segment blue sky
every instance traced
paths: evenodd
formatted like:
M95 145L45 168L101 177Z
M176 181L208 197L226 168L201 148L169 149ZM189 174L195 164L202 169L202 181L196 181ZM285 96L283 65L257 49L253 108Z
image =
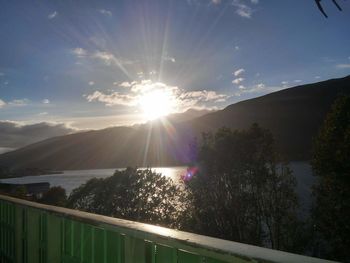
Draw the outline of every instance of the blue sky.
M350 2L340 1L344 12L339 12L330 0L321 1L330 18L325 19L311 0L159 0L117 1L97 0L34 1L2 0L0 11L0 120L26 124L45 122L66 123L74 127L84 129L129 124L145 121L142 103L149 92L159 91L171 97L169 112L180 112L190 108L205 109L219 109L238 101L251 98L288 87L350 75ZM154 105L160 104L161 97L154 101Z

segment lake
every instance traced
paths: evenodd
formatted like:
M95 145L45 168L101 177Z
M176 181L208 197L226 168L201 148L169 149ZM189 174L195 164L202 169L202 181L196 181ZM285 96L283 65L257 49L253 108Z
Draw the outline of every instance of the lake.
M93 178L105 178L111 176L116 169L97 169L95 170L68 170L61 174L55 174L36 176L19 177L19 178L2 179L1 182L6 183L16 183L23 184L28 183L49 182L51 186L60 186L66 189L67 195L69 195L74 188L78 187ZM316 182L315 178L312 174L311 166L306 162L291 162L289 165L298 182L297 191L301 205L301 210L303 214L307 212L311 204L311 187ZM180 178L186 171L186 167L157 167L151 169L170 178L175 182L179 182ZM123 170L122 168L117 170Z

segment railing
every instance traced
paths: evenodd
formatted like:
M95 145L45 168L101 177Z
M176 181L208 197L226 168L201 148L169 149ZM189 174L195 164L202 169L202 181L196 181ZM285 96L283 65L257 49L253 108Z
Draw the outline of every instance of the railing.
M260 262L328 262L319 259L228 241L155 226L62 208L40 204L0 195L0 263L20 262L27 263L68 263L72 262L99 263L190 263Z

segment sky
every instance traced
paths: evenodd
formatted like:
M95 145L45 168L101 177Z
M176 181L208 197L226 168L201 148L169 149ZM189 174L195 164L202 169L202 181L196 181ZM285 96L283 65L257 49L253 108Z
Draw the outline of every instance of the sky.
M44 128L54 135L85 129L98 129L111 126L140 123L159 115L184 111L190 108L216 110L236 102L294 86L350 75L350 3L338 0L344 11L340 13L330 0L321 1L329 17L325 18L318 10L313 0L103 0L65 0L59 1L41 0L0 0L0 133L6 138L14 134L21 136L29 131L33 133ZM15 145L0 145L3 149ZM59 132L52 131L57 128Z

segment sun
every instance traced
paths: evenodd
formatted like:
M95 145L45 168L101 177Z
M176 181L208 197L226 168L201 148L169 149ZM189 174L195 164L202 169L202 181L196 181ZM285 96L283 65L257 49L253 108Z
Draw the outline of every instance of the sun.
M159 90L155 90L150 92L143 95L142 96L139 101L140 108L142 109L144 116L145 120L153 120L169 114L172 112L174 106L174 102L171 94L165 91Z

